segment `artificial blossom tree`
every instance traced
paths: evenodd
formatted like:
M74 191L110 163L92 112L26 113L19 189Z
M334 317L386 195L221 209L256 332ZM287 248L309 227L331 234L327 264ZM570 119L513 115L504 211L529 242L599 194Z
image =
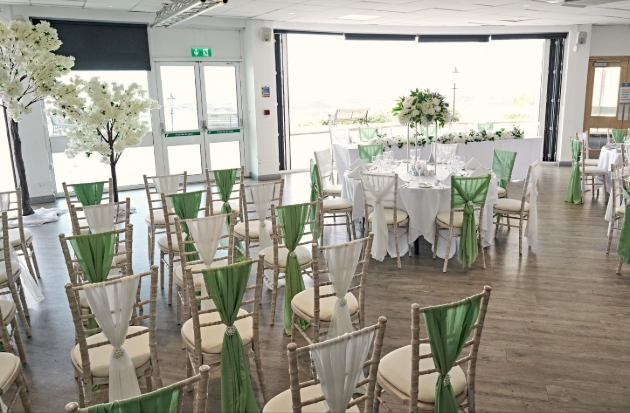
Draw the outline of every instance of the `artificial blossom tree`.
M24 115L30 113L35 105L49 95L58 82L59 77L67 73L74 64L74 58L58 55L54 53L61 45L55 29L51 28L48 22L42 22L36 25L24 21L14 20L7 24L0 23L0 97L3 109L9 125L8 132L13 150L13 158L22 194L22 209L24 215L30 215L34 213L30 203L30 199L26 176L26 172L22 155L22 142L19 131L19 123Z
M52 107L49 111L49 115L61 117L65 125L65 132L69 139L68 147L65 152L69 158L73 158L82 151L89 157L94 152L101 154L101 162L109 164L114 188L114 201L118 201L116 166L125 148L139 145L149 129L148 123L139 119L142 113L159 107L156 101L147 97L145 90L135 83L130 84L126 89L123 84L102 82L97 78L86 80L76 77L66 84L59 84L52 93Z

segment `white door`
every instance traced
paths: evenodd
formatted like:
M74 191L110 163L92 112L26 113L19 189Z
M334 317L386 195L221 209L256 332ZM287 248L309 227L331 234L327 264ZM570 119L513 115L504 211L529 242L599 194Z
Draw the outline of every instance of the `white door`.
M161 132L160 136L163 158L157 169L166 174L175 174L187 171L191 181L199 181L204 179L204 169L223 169L240 167L244 160L244 153L239 74L238 63L209 63L197 62L177 63L165 62L157 65L158 87L158 94L161 106L160 113Z

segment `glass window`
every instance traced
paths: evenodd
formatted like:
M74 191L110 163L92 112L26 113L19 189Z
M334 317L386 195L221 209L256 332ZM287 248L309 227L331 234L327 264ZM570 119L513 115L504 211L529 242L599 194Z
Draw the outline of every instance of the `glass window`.
M596 67L594 73L593 94L591 116L597 116L614 117L617 113L617 102L618 90L620 82L621 67Z
M240 168L241 164L240 157L240 141L230 141L228 142L222 142L210 143L210 158L211 156L210 165L213 170L220 170L225 169Z
M169 174L180 174L187 170L188 175L202 174L201 159L201 144L188 144L186 145L168 146Z
M0 192L14 190L15 186L11 157L11 153L7 134L6 125L3 111L0 111Z
M161 66L160 71L162 95L162 102L164 102L165 128L166 132L175 131L180 131L195 130L199 128L198 120L196 83L194 66Z
M237 104L236 73L236 68L233 66L204 66L205 93L207 112L207 128L212 129L227 127L239 127Z

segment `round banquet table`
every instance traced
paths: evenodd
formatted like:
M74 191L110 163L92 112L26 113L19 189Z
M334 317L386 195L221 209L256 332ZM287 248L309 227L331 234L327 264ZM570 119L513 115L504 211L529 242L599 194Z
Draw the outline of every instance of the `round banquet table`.
M418 177L418 181L434 185L429 188L419 188L412 180L413 176L407 173L407 164L403 162L394 171L399 176L398 203L398 209L409 213L410 227L409 240L401 239L399 245L401 256L408 252L408 244L414 241L421 236L432 245L435 239L435 219L438 213L450 210L451 189L447 182L439 187L435 185L436 177ZM493 173L483 212L483 241L484 247L493 245L494 236L493 215L493 206L498 202L498 184L496 178ZM352 200L353 206L353 220L364 218L365 214L364 200L362 186L360 179L349 177L346 171L342 180L342 197ZM439 238L437 254L440 258L444 258L446 254L446 239ZM396 257L395 246L393 237L390 233L388 250L389 256ZM459 237L454 237L450 252L450 257L454 256L459 244ZM438 164L438 179L444 178L448 173L444 166ZM441 230L443 235L447 238L448 230ZM465 171L466 175L473 171Z
M621 148L617 145L613 145L609 146L607 145L602 147L600 153L598 161L598 167L605 171L606 187L608 193L610 193L612 188L611 183L611 165L616 164L622 164L622 159ZM597 180L601 182L601 177Z

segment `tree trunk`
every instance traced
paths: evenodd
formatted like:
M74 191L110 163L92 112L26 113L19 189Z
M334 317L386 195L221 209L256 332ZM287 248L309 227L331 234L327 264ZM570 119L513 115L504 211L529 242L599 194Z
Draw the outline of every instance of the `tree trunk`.
M116 169L116 163L114 153L112 148L112 150L110 154L110 165L111 175L113 183L114 198L114 202L118 202L119 201L118 194L117 182Z
M25 167L22 155L22 144L19 132L19 128L18 123L12 119L10 121L10 132L13 145L15 168L18 176L19 186L21 190L23 215L25 216L35 214L31 206L28 186L26 176Z

